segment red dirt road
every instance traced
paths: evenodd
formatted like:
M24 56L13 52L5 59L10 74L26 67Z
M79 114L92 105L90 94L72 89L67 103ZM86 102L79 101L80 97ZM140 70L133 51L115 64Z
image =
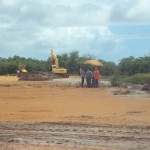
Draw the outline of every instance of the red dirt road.
M150 101L149 96L144 96L138 95L114 95L113 91L117 90L117 88L108 87L92 88L80 88L61 86L57 85L53 86L53 83L47 82L34 82L18 81L16 77L0 77L0 124L6 126L10 124L20 125L23 124L31 124L46 122L57 122L55 123L65 122L73 124L75 123L80 124L95 125L102 126L100 125L117 126L131 126L150 127ZM1 143L2 147L9 149L12 145L9 147L10 144L3 142L5 143ZM54 148L59 149L57 143ZM108 148L114 149L114 146L110 146ZM45 149L41 145L39 149ZM90 149L86 144L85 148ZM35 150L39 147L34 146ZM24 146L19 149L23 150ZM2 136L1 134L1 138L5 141ZM27 145L32 148L32 145ZM107 145L104 145L105 150ZM103 147L101 144L101 150ZM66 150L69 147L65 147ZM16 146L13 147L17 149ZM115 149L120 148L116 147Z

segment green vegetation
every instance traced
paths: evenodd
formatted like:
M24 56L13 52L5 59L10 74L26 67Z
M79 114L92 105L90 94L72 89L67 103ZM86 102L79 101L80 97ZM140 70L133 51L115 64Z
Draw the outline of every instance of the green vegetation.
M115 70L116 71L111 78L112 85L117 86L121 83L119 82L124 82L136 84L149 84L150 86L150 56L141 57L137 58L135 58L132 56L131 56L127 58L123 58L120 62Z
M131 83L136 84L146 84L150 85L150 73L140 73L142 74L137 74L128 76L124 75L125 76L121 75L114 75L111 77L111 81L113 86L117 86L120 85L121 82Z
M146 84L150 85L150 73L145 73L141 74L138 74L131 76L126 77L122 79L121 80L121 81L129 83L138 84Z
M47 63L46 61L42 61L30 58L27 59L22 57L17 56L11 57L13 58L9 57L8 59L4 58L0 58L0 75L14 74L18 72L17 71L19 68L19 64L21 64L25 65L27 70L30 71L46 71L48 67Z
M121 78L124 77L118 74L113 74L115 75L111 76L110 80L113 86L119 86L121 81Z
M141 57L137 58L135 58L132 56L131 56L127 58L123 58L118 65L118 68L119 74L126 75L133 75L139 73L146 73L150 72L150 56Z
M117 85L121 82L128 82L138 84L149 84L150 86L150 56L135 58L131 56L127 58L123 58L118 65L111 61L107 62L99 59L104 65L103 67L97 67L101 70L101 74L104 79L109 79L111 80L113 85ZM50 62L50 58L44 61L45 60L39 60L30 58L26 58L17 56L12 56L14 57L4 58L0 57L0 75L6 75L8 74L13 75L11 74L16 74L19 67L19 63L25 65L27 70L31 72L38 71L47 71L49 70ZM84 64L85 61L91 59L95 59L95 57L91 55L89 55L79 56L79 51L73 51L69 54L65 53L60 56L61 55L58 55L60 67L68 68L68 72L71 76L71 74L75 75L79 75L79 71L80 67L82 67L86 70L89 66L85 65ZM92 65L91 68L92 70Z
M9 74L9 75L17 73L18 68L19 70L19 64L24 65L29 72L42 71L47 71L49 70L50 62L50 58L44 61L45 60L39 60L30 58L26 58L17 56L12 56L14 57L4 58L0 57L0 75L5 75ZM90 59L94 59L94 57L90 55L86 55L82 57L79 57L79 53L78 51L74 51L69 54L66 53L61 55L62 56L58 55L60 67L63 67L68 69L68 73L71 74L79 74L79 70L81 66L85 67L86 70L87 66L85 64L84 66L84 61Z

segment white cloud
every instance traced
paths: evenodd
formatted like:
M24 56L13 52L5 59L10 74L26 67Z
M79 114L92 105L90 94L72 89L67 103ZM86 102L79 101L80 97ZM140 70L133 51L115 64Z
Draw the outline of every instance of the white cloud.
M43 48L47 49L48 51L52 48L53 49L59 54L66 52L70 52L73 50L79 50L81 55L83 55L87 53L90 54L97 56L101 56L103 54L107 54L113 51L114 52L116 52L116 49L119 50L121 40L116 38L114 38L114 36L107 26L102 26L100 27L93 27L95 28L89 27L66 27L46 28L42 28L36 35L36 42L43 46Z
M146 24L144 23L150 24L150 8L149 10L150 1L148 0L129 0L119 1L117 0L115 4L114 2L113 5L110 15L110 19L109 21L110 23L121 24Z
M17 0L2 0L2 4L6 6L11 6L15 5L16 1Z
M131 19L135 21L136 22L141 22L139 23L145 22L143 23L147 22L145 23L150 23L149 18L150 20L150 11L149 7L150 5L150 1L148 0L143 0L141 1L137 1L135 5L127 12L126 17L131 20Z
M104 26L100 26L102 27L93 27L95 28L89 27L65 27L47 28L41 28L39 32L35 35L37 35L37 40L42 42L44 41L51 44L52 45L57 48L61 46L61 45L67 47L69 46L73 47L77 47L79 44L81 48L84 43L82 42L85 41L87 45L88 45L90 41L93 42L93 40L98 39L96 40L101 39L101 41L105 41L111 38L109 37L113 35L112 34L110 30L106 27ZM59 42L60 44L60 45L58 44Z
M44 54L48 53L51 48L55 48L57 53L68 52L76 49L80 51L81 54L89 53L97 55L111 55L119 51L123 40L129 38L135 38L135 36L118 36L114 35L110 29L110 25L133 24L150 24L150 17L149 0L113 0L115 1L109 0L60 0L56 1L52 0L0 0L0 50L2 49L6 51L8 50L8 56L10 53L10 49L12 49L14 54L19 55L27 51L28 55L32 54L37 56L39 51L40 54ZM142 35L138 35L139 37Z
M23 22L25 25L32 21L38 24L38 25L51 27L62 26L100 26L104 25L107 26L113 24L132 23L141 24L141 20L144 23L150 23L150 11L149 7L150 3L149 0L121 0L123 1L117 0L113 1L107 0L106 1L100 0L61 0L57 1L49 0L50 1L44 0L24 0L20 1L16 0L2 0L0 8L0 18L5 19L5 21L16 21L16 26Z

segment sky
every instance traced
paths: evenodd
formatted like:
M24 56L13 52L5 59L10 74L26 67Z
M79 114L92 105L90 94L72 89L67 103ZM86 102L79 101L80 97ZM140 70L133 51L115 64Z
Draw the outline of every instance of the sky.
M93 56L97 59L101 59L107 61L112 61L118 63L122 59L130 56L139 57L150 56L150 0L0 0L0 56L5 58L12 57L15 55L27 58L33 58L41 60L47 60L50 55L50 50L53 49L57 55L67 53L69 54L75 50L79 51L79 56L87 55L88 54Z

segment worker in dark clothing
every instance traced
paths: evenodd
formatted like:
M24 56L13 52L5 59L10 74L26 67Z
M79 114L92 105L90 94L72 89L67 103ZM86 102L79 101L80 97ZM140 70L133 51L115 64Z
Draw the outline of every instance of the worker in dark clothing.
M86 74L87 87L91 88L89 87L91 87L91 81L92 83L93 74L91 70L90 72L89 68L86 73Z
M80 72L81 80L81 87L84 87L84 84L85 72L82 68L80 68Z

